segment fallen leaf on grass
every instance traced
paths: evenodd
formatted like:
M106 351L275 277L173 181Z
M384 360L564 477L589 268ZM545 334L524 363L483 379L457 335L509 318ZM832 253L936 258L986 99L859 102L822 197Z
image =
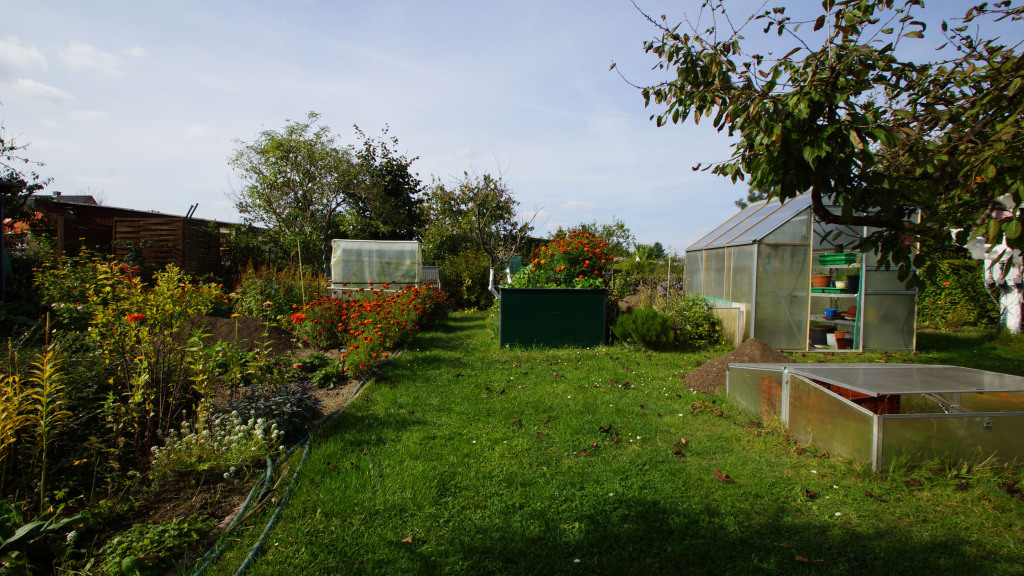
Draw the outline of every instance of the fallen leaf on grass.
M612 429L611 425L607 425L609 426L601 426L599 427L599 431L603 433L609 433Z
M720 410L714 410L715 415L719 417L722 417L724 413Z
M806 498L812 500L817 498L818 494L816 491L812 491L806 488L804 488L804 494Z
M713 471L716 481L724 483L734 483L734 480L727 474L716 469Z
M518 367L522 365L520 362L516 361L514 363L513 361L513 366Z
M674 443L674 446L678 446L681 445L685 446L689 444L688 443L687 439L683 438Z
M517 418L518 419L511 419L510 422L517 425L522 425L522 420Z
M549 435L549 433L548 431L538 430L533 431L538 434L545 435Z
M615 432L612 432L611 435L612 440L614 443L618 443L621 441Z
M795 558L795 561L801 563L805 564L809 564L810 562L811 561L807 558L802 556L797 555Z
M882 496L874 494L873 493L869 491L865 491L865 496L866 496L875 500L879 502L887 502L890 501L886 498Z
M364 455L368 455L370 452L371 451L367 448L365 448L362 453Z
M823 451L819 454L815 455L815 459L816 458L828 459L831 456L827 449L823 449Z
M641 409L645 409L646 408L644 404L640 403L642 404L639 404L639 406Z
M997 486L1001 489L1010 495L1015 496L1019 499L1022 499L1022 490L1017 486L1018 482L1017 480L1011 480L1013 481L1002 482Z
M658 416L656 417L663 418L663 415L659 412L655 414Z
M553 377L555 378L559 378L564 377L564 375L560 373L556 372L553 372Z
M335 470L337 467L335 463L327 461L329 462L326 462L326 467L331 470Z
M921 480L915 479L909 479L904 482L905 485L909 487L913 487L922 486L923 484Z
M965 490L969 489L970 485L969 484L966 480L962 480L957 482L956 483L955 485L958 490Z
M685 455L684 454L681 449L678 449L674 451L673 455L678 457L682 457Z
M351 461L350 462L350 467L351 469L355 469L359 467L358 466L355 462Z
M616 384L617 382L617 380L613 378L611 378L610 380L609 378L609 383L612 384Z
M409 544L413 543L414 535L410 535L405 538L401 540L402 543Z

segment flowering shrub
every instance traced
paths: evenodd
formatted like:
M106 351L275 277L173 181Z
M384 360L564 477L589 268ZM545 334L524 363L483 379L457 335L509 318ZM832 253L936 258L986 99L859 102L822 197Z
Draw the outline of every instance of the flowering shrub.
M445 302L445 294L435 288L424 286L408 286L396 292L389 292L390 284L384 284L378 289L361 289L347 299L322 298L303 307L300 312L292 315L292 321L297 335L313 346L321 348L344 348L345 370L356 376L364 374L373 364L388 357L390 351L404 343L421 329Z
M198 318L208 311L219 288L212 284L194 284L173 265L155 275L153 287L146 289L131 268L115 263L96 263L96 280L88 287L87 304L93 312L88 331L105 363L113 368L114 373L103 409L103 414L115 436L116 448L132 450L141 457L152 443L152 433L157 429L168 431L176 422L182 409L192 404L201 397L212 393L202 378L193 379L192 369L199 364L196 357L207 353L192 333Z
M259 463L269 455L274 454L283 449L280 445L284 435L278 428L277 424L263 418L251 417L246 421L236 412L218 414L207 423L200 419L200 425L194 426L185 420L180 431L172 429L165 435L164 446L152 446L151 475L156 483L175 474L196 473L210 473L230 477L238 467Z
M547 245L537 249L528 264L513 276L511 286L518 288L607 288L608 282L604 272L610 267L615 256L608 251L609 244L592 233L578 230L567 233L561 232Z

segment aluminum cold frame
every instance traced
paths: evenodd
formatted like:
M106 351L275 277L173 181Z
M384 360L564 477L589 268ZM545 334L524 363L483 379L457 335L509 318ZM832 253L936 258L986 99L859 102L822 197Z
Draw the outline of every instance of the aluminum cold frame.
M750 412L780 415L796 439L815 443L836 454L870 462L876 471L900 456L965 458L996 453L1003 459L1024 458L1024 378L954 366L851 364L817 365L783 363L779 364L730 364L727 380L727 395ZM935 412L903 414L876 414L829 390L813 384L812 379L874 396L899 395L908 398L934 398Z

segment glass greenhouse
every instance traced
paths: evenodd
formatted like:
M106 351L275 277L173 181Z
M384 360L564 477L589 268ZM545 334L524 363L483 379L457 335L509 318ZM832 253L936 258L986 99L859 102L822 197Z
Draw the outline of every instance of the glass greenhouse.
M726 394L748 412L778 416L798 442L812 442L834 454L869 463L878 471L899 458L948 458L956 460L995 455L1007 461L1024 458L1024 377L953 366L882 364L755 364L733 363L729 365Z
M737 342L755 337L776 348L786 350L911 350L915 349L916 315L916 293L898 280L896 269L885 270L872 254L843 251L869 232L866 228L831 225L817 221L812 214L809 192L783 203L775 199L753 203L690 246L686 252L686 292L701 295L736 321Z
M333 239L332 244L331 271L331 294L337 296L343 292L388 283L396 289L409 284L419 284L422 280L422 266L420 245L418 241L392 241Z

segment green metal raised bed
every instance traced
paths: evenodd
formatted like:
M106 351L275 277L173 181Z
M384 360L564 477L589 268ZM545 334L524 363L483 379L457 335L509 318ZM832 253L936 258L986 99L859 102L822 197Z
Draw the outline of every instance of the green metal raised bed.
M601 345L605 342L606 326L605 311L606 289L557 289L535 288L510 288L500 287L500 346L512 345L549 347L568 346L588 347Z

